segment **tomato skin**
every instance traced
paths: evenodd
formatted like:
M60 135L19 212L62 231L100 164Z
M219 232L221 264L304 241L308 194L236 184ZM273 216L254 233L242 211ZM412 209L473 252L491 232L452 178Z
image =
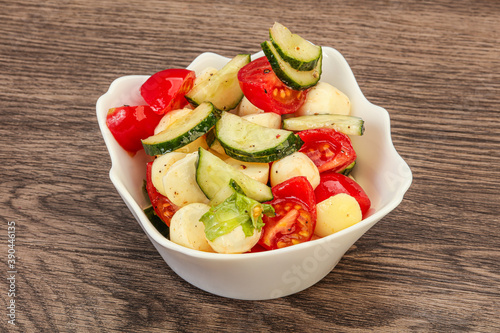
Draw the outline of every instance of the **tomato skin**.
M121 147L130 153L134 154L143 148L141 140L146 138L154 134L154 130L161 119L161 117L152 111L148 105L141 105L137 106L123 106L109 109L106 119L106 124L112 134Z
M146 190L154 210L157 216L170 227L170 222L175 212L180 208L175 205L165 196L159 193L153 185L151 176L152 172L152 166L153 162L147 163L146 186Z
M315 164L317 166L320 173L330 170L336 172L342 170L355 161L357 156L355 151L352 146L350 138L346 135L333 129L324 128L305 130L297 133L304 142L304 144L299 151L306 154Z
M141 86L140 91L141 95L155 113L162 115L170 111L182 108L188 104L188 100L183 96L193 87L196 76L194 71L183 69L167 69L154 74Z
M315 191L316 202L318 203L323 201L334 195L341 193L345 193L355 198L359 203L363 217L365 217L371 205L371 202L368 196L359 184L352 179L342 174L330 171L328 171L320 174L320 184L316 187Z
M263 246L258 243L248 252L252 253L255 253L267 251L267 249L263 247Z
M273 112L281 115L295 112L304 104L308 90L301 91L292 89L287 86L275 75L269 62L265 56L254 60L239 70L238 77L240 87L247 98L253 105L267 112Z
M272 205L275 210L276 215L272 217L264 215L262 220L265 224L262 230L262 235L259 244L268 250L286 247L292 245L304 242L309 241L313 235L316 222L316 202L313 188L306 177L300 176L290 179L273 187L272 191L274 199L267 203Z

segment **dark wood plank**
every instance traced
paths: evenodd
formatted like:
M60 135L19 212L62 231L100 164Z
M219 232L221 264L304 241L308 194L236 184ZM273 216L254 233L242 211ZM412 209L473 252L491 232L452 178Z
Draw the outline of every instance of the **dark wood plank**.
M4 331L35 332L84 332L88 331L133 332L198 331L322 331L329 330L354 332L449 331L492 332L500 330L499 307L500 291L499 210L500 194L500 96L500 3L496 1L360 1L356 2L200 1L13 1L0 1L0 153L2 245L6 250L7 221L16 221L17 279L17 326L8 325L4 306L0 328ZM362 237L325 279L301 293L276 300L253 302L225 299L203 292L181 280L163 261L126 208L108 178L110 162L95 119L94 103L116 77L133 74L150 74L168 67L185 67L201 52L212 51L229 57L242 52L256 52L273 22L278 20L318 44L332 46L344 54L368 100L389 110L394 144L413 170L414 181L402 204ZM0 280L2 304L9 302L7 280ZM7 255L5 250L1 262L6 276Z

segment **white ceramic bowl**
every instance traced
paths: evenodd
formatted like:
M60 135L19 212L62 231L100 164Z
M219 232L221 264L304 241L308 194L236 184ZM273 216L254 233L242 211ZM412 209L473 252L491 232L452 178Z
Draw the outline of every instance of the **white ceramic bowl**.
M136 105L145 103L138 90L148 76L127 76L116 79L110 86L108 91L97 100L97 117L102 134L110 154L112 165L109 177L122 198L152 243L169 266L183 279L201 289L214 294L237 299L258 300L271 299L296 293L313 285L327 275L336 265L348 249L371 227L400 203L412 180L412 175L408 166L395 150L391 140L389 115L386 110L370 103L363 95L347 62L339 52L332 48L324 47L323 73L321 80L330 83L345 93L352 102L352 114L361 117L365 120L366 131L362 137L351 137L358 156L357 164L353 174L370 197L372 205L367 218L361 222L328 237L273 251L243 254L229 254L207 253L186 248L176 244L163 237L153 226L141 210L147 205L142 189L148 158L142 151L132 158L117 144L105 123L106 114L109 108L124 105ZM221 68L229 59L213 53L203 53L194 60L188 68L199 72L209 66ZM254 59L263 55L261 52L253 55Z

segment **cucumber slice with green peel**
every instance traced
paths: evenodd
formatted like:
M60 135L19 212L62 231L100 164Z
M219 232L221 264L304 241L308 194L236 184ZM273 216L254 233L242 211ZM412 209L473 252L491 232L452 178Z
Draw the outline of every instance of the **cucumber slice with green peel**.
M212 129L208 131L206 135L206 142L209 148L210 147L214 144L214 143L216 140L215 134L215 130L213 129Z
M356 161L353 161L352 163L342 170L339 171L339 173L341 173L346 176L350 176L349 175L352 171L356 163Z
M291 88L297 90L305 90L317 84L320 79L322 71L322 52L314 68L308 71L300 71L294 68L286 61L282 58L274 46L269 40L261 44L262 50L270 63L273 70L277 77L284 83Z
M365 129L364 126L364 122L361 118L353 116L332 114L319 114L317 115L312 115L288 118L283 120L283 128L287 130L296 131L300 131L309 129L324 128L331 128L348 135L363 135Z
M270 187L251 178L245 175L216 156L203 148L199 148L199 152L198 163L196 171L196 180L200 188L210 200L214 199L219 192L224 188L229 186L231 179L234 180L244 193L249 197L260 202L268 201L272 200L273 196Z
M320 60L322 51L321 47L313 44L299 36L291 33L291 31L277 21L269 31L269 35L272 43L283 60L287 62L292 68L301 71L309 71L314 69L318 61Z
M258 156L252 155L242 155L237 152L233 151L229 149L225 148L226 155L235 159L243 162L264 163L270 163L276 161L292 154L297 151L303 145L303 141L297 136L294 141L287 143L288 147L279 148L278 153L275 151L267 155L262 155Z
M206 136L206 141L209 148L217 153L222 155L226 155L225 150L217 139L215 135L215 128L214 128L208 132Z
M217 117L214 106L208 102L202 103L191 112L187 116L177 120L165 130L157 134L142 140L142 143L146 153L151 156L160 155L173 151L190 143L197 139L209 131L214 126L217 121Z
M185 96L188 101L194 106L196 106L204 102L211 102L216 109L224 111L234 109L239 103L243 97L243 93L239 85L239 82L237 78L238 71L244 66L250 62L250 54L241 54L236 56L231 60L227 64L208 79L202 81L194 86Z
M293 153L299 150L303 143L299 136L288 130L268 128L251 122L233 114L224 112L215 127L215 133L216 137L224 149L227 155L234 158L242 161L268 163L280 159Z

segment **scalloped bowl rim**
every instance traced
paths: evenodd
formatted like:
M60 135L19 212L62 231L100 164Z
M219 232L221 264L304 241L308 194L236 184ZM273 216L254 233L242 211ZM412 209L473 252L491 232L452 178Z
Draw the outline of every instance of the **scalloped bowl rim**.
M378 116L382 117L381 124L383 136L381 140L382 146L388 148L392 158L399 163L404 170L403 174L399 179L399 184L391 200L387 202L359 223L326 237L293 246L271 251L237 254L208 253L184 247L172 242L161 235L144 214L142 209L120 179L118 163L120 158L116 149L116 143L106 125L104 116L107 112L106 103L109 97L119 92L122 84L129 80L146 80L149 75L131 75L118 78L111 83L107 92L98 99L96 106L96 111L100 129L110 155L112 165L109 174L110 179L126 204L139 222L148 237L164 248L190 256L206 260L229 261L235 261L253 260L257 258L297 252L312 247L341 239L347 234L366 229L363 234L378 221L398 206L401 202L412 181L411 171L406 163L397 152L393 144L391 136L389 113L384 109L369 102L365 97L355 79L351 69L344 57L335 49L328 47L323 47L324 61L324 69L328 62L324 60L333 59L342 65L348 76L351 91L349 98L379 113ZM203 63L209 64L215 61L221 65L231 59L211 52L205 52L196 57L187 68L192 69L209 67ZM252 60L263 55L262 51L252 55Z

